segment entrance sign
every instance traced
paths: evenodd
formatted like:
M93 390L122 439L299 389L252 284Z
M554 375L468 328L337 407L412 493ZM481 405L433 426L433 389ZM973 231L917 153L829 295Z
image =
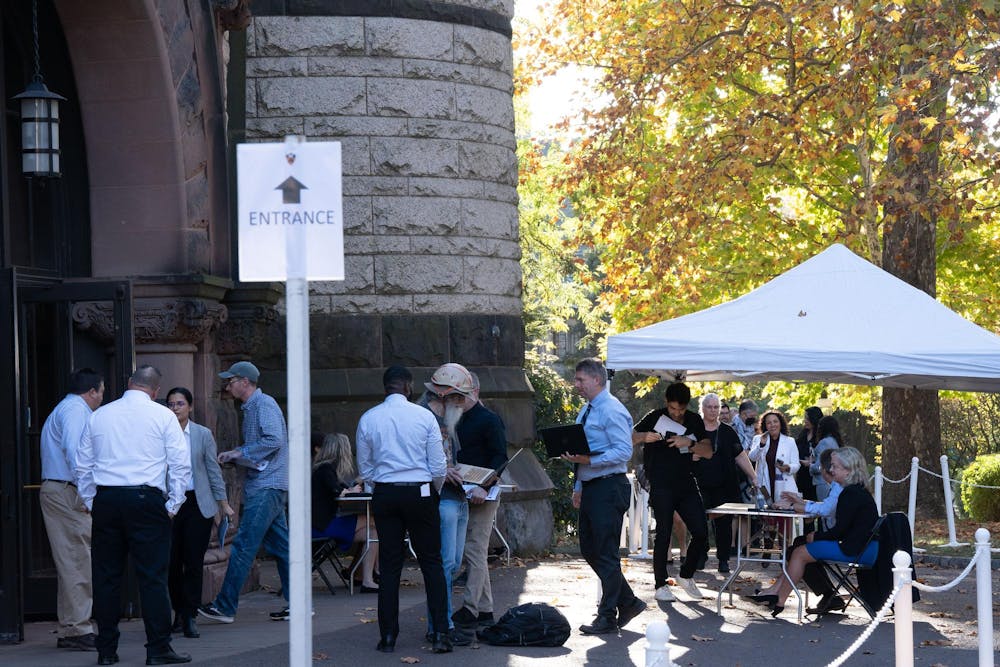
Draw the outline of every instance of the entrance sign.
M339 142L282 142L237 145L238 238L239 278L242 282L284 281L291 277L303 277L307 280L344 280L344 269L341 146Z

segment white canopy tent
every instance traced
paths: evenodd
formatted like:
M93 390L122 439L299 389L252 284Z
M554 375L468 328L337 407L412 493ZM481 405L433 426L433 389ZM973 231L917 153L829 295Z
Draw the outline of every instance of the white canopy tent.
M1000 392L1000 337L968 321L924 293L836 244L764 285L732 301L711 308L608 338L607 367L616 370L631 370L695 381L795 381L856 384L922 389L948 389L984 392Z

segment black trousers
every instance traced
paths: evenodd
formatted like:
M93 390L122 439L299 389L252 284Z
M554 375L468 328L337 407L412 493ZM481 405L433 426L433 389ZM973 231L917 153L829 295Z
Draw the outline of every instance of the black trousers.
M619 548L623 517L628 508L631 494L631 487L624 473L600 479L582 482L582 491L579 512L579 537L581 553L601 582L602 594L597 613L612 620L617 618L618 611L632 604L636 597L621 571Z
M651 490L649 500L656 522L653 565L655 588L665 586L668 578L667 564L670 554L670 545L674 511L678 513L687 528L691 539L684 564L680 567L680 577L691 578L708 552L708 530L706 513L702 498L697 486L692 485L679 488L658 486L654 481Z
M722 515L711 520L715 536L717 557L720 562L727 561L731 558L733 532L733 523L734 517L730 515ZM701 487L701 492L705 509L709 511L713 508L728 502L739 502L730 498L734 497L727 493L725 487Z
M121 607L121 582L128 556L132 557L137 578L147 641L147 656L155 656L170 650L171 615L167 584L171 534L171 520L166 511L164 494L154 488L99 487L92 508L92 540L93 612L98 625L97 648L101 656L116 653L120 634L118 629Z
M405 538L407 531L423 575L431 624L435 632L448 633L447 592L441 554L440 519L438 508L439 497L432 487L430 496L421 497L419 486L395 486L376 483L372 499L372 510L379 537L380 583L378 597L378 617L381 636L399 634L399 587L405 552Z
M214 517L205 518L199 509L194 491L188 491L186 500L173 520L168 585L171 603L175 613L185 617L194 616L202 602L202 593L204 558L210 540Z

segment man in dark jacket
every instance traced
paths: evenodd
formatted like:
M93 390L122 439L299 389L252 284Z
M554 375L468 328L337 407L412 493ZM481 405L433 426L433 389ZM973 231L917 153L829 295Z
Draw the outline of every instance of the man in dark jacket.
M481 624L490 625L494 622L492 593L487 560L490 539L500 497L479 485L468 490L468 523L464 553L468 568L468 576L463 598L463 605L451 618L458 627L471 628ZM472 372L473 389L465 404L466 410L456 428L459 445L456 457L458 462L496 470L507 461L507 447L505 427L500 417L485 407L479 399L480 386L478 376Z

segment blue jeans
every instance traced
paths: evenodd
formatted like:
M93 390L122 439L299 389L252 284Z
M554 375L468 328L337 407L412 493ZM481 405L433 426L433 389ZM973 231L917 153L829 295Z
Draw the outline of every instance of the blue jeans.
M239 594L245 582L261 544L276 559L284 598L288 601L289 571L289 538L285 507L287 492L279 489L261 489L245 495L239 528L233 542L226 574L220 591L213 604L220 612L232 617L237 611Z
M451 617L452 613L452 581L461 566L464 550L468 520L468 503L463 500L448 498L441 498L438 507L441 525L441 553L447 593L447 603L448 625L449 629L454 627ZM430 623L430 619L428 614L428 632L434 631Z

